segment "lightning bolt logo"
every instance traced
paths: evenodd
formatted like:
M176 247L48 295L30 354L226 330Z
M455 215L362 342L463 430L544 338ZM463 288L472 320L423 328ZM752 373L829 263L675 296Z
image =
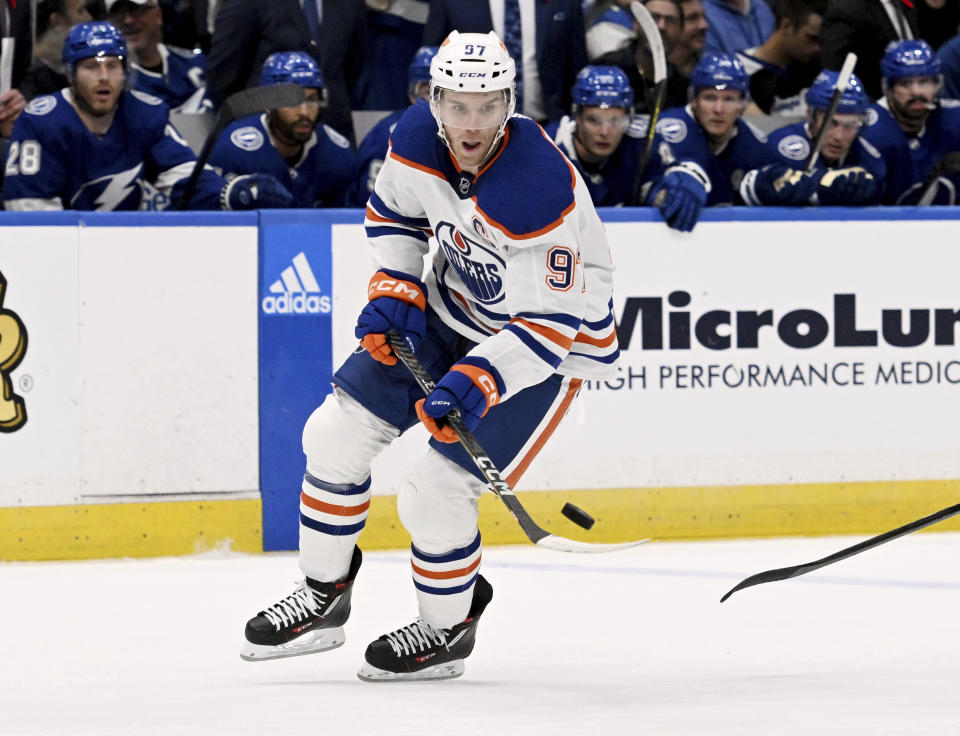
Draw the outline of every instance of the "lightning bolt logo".
M114 173L88 182L81 187L72 199L71 204L76 203L83 193L89 189L106 182L106 185L94 201L97 211L111 211L116 209L130 194L136 188L137 180L142 172L143 164L139 163L133 167L125 171Z

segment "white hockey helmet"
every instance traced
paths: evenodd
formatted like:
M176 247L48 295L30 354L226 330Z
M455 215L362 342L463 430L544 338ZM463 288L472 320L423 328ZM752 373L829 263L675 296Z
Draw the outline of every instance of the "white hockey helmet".
M461 33L453 30L444 41L431 62L430 71L430 102L431 110L437 122L440 136L445 142L444 125L455 127L485 128L498 127L491 151L502 136L507 122L514 113L516 101L515 83L516 71L515 62L496 33ZM469 120L458 117L450 107L443 104L443 91L475 93L503 92L502 104L490 108L487 117L473 115Z

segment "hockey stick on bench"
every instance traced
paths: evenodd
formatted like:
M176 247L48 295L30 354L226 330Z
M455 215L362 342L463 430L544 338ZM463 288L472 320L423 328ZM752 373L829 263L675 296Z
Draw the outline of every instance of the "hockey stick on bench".
M635 0L630 5L630 10L647 40L653 64L653 88L645 96L650 115L644 149L635 173L630 205L642 205L639 199L641 181L650 159L658 120L665 99L667 80L667 70L665 49L661 35L655 21L649 11L640 3ZM638 62L637 68L642 78L644 77L643 70Z
M825 135L831 124L843 94L845 92L857 61L857 55L849 51L838 75L836 86L818 131L811 144L811 150L804 168L805 173L809 174L813 172L820 154L820 149Z
M746 578L726 593L721 599L721 603L725 601L734 593L745 588L765 583L778 581L796 577L848 558L910 533L944 520L960 513L960 504L956 504L915 521L871 538L818 560L804 564L762 572Z
M611 544L582 542L549 533L535 523L474 436L464 425L457 410L446 415L446 420L457 435L460 442L483 476L490 490L500 498L531 542L546 548L564 552L579 552L590 553L607 552L631 548L643 543L646 539L629 542ZM435 382L397 331L390 330L387 334L387 338L394 352L419 384L426 396L434 390Z
M260 86L245 89L232 94L222 103L213 127L206 138L192 170L177 201L172 209L183 210L195 192L198 180L212 152L217 139L226 126L237 119L272 109L296 106L305 100L305 87L295 83Z

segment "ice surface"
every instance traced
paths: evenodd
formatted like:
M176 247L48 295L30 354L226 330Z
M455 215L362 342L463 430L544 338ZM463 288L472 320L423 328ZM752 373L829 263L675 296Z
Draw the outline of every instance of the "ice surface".
M742 578L759 571L814 560L862 539L834 538L650 544L628 551L599 556L563 554L528 546L485 549L483 570L495 589L462 679L439 683L365 684L354 676L368 641L415 618L415 601L405 552L368 553L358 579L345 647L326 653L260 663L241 662L238 653L245 619L291 591L298 572L293 554L251 556L226 553L148 560L0 564L0 735L137 735L396 735L629 734L719 736L730 734L960 734L960 533L913 535L804 577L743 590L721 606L719 597Z

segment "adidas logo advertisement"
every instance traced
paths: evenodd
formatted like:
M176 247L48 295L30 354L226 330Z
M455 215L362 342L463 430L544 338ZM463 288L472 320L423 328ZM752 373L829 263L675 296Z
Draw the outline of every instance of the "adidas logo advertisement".
M280 277L269 286L269 294L262 299L262 310L267 315L311 315L328 314L332 307L330 295L321 295L321 290L304 252L301 252L292 259L292 265L288 266L281 272Z

